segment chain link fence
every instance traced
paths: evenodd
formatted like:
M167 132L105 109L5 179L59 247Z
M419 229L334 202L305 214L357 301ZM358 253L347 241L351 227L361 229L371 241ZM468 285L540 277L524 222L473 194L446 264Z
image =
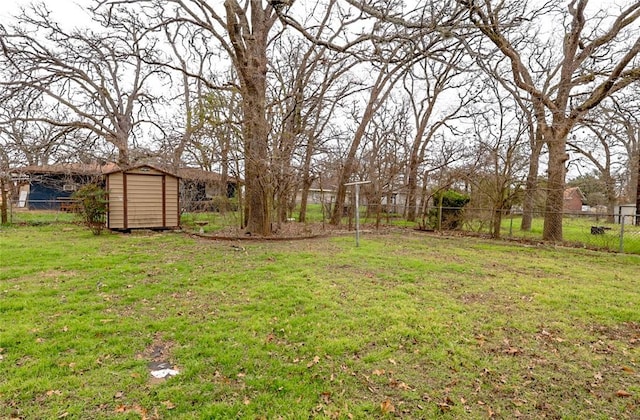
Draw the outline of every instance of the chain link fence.
M415 223L415 227L420 230L441 232L456 232L481 235L497 238L527 241L543 241L545 215L542 211L531 214L530 227L523 229L523 213L511 210L465 207L429 207L420 210L418 219ZM564 212L553 214L553 217L560 218L562 229L562 242L568 245L618 252L640 254L640 217L633 215L579 212L575 213ZM371 226L387 223L393 223L406 226L407 222L403 219L402 210L396 208L397 212L390 212L388 206L369 206L360 207L360 221Z
M80 218L77 213L78 211L78 203L68 197L63 199L43 200L32 200L27 203L23 201L9 201L7 207L7 216L9 224L22 225L39 225L59 223L69 223L80 222Z
M360 223L367 229L380 229L392 226L398 226L436 232L457 232L505 239L542 242L545 213L537 212L532 215L530 228L523 230L523 214L516 211L466 207L462 208L440 207L421 208L416 222L409 222L404 218L402 206L365 205L359 207ZM578 213L562 213L562 239L567 245L634 254L640 254L640 217L635 215ZM237 202L232 200L209 200L201 202L191 201L187 207L182 207L181 224L189 229L211 232L224 228L241 226L242 215ZM28 203L34 210L17 201L10 202L7 210L9 223L35 225L80 222L77 212L77 204L68 198ZM308 223L327 225L332 209L318 205L309 207L307 217ZM354 229L355 209L347 204L343 210L343 228ZM292 210L288 223L298 220L296 210Z

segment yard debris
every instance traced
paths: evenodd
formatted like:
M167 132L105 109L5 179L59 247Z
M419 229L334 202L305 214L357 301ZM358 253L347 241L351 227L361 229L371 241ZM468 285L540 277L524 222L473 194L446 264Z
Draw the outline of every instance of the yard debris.
M307 365L307 368L310 368L316 364L318 364L320 360L319 356L316 355L313 359L314 360L310 361Z
M387 400L383 401L380 405L381 412L384 414L388 414L396 411L394 406L388 398Z
M621 397L631 397L632 395L632 394L624 390L619 390L616 392L616 396Z
M178 375L179 371L173 368L169 363L165 362L151 362L149 364L150 372L153 377L157 379L163 379L169 377Z
M176 407L174 403L173 403L169 400L165 400L167 401L162 401L161 403L167 410L171 410L175 408Z

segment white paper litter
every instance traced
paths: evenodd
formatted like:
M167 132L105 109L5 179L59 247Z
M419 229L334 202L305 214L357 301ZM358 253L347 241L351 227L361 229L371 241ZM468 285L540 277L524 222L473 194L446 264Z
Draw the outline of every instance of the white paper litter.
M150 372L152 376L159 379L168 377L169 376L173 376L178 375L179 371L172 369L161 369L159 370L155 370Z

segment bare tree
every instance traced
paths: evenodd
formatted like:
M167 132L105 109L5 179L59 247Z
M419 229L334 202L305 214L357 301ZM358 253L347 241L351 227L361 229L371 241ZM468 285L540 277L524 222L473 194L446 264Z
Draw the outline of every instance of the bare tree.
M274 207L277 213L278 223L288 217L294 204L298 187L309 188L311 178L309 172L312 158L320 141L321 129L326 126L339 102L352 92L346 77L357 61L347 55L334 52L328 48L312 43L295 33L288 33L278 38L271 65L273 75L276 80L272 85L270 91L269 119L276 134L272 141L273 145L271 158L274 181ZM322 21L324 25L330 20L330 14L326 13ZM323 24L318 30L320 34L324 28Z
M509 60L514 83L532 104L535 118L549 152L548 175L548 188L543 239L558 241L562 240L562 222L563 194L565 182L565 164L568 158L566 147L567 138L572 129L588 111L612 94L623 89L640 78L640 69L633 61L640 51L640 38L634 25L640 15L640 3L634 2L618 11L615 16L606 15L601 13L590 17L586 15L587 0L572 0L557 19L551 19L551 14L560 10L560 2L551 1L532 11L530 3L519 0L504 2L494 2L490 0L457 0L467 9L470 22ZM561 47L544 56L531 56L526 47L527 32L522 31L525 21L539 19L542 15L547 20L562 23L556 32L564 34ZM534 75L546 75L543 79Z
M387 220L390 214L405 208L397 202L405 189L403 176L407 165L410 134L412 128L409 122L409 104L405 97L399 97L386 102L373 119L366 134L362 150L362 156L359 160L364 176L372 182L364 186L363 191L367 204L367 217L375 214L376 227L379 227L383 213L387 215Z
M510 94L502 89L499 81L488 79L485 95L493 96L476 103L477 111L472 115L475 153L476 157L476 167L470 174L468 181L479 193L472 197L472 204L482 212L485 206L490 206L490 230L493 238L500 238L502 219L509 211L521 187L524 170L527 166L525 147L527 143L528 117L514 102Z
M0 59L14 77L0 82L2 89L1 102L18 93L41 101L55 111L52 115L39 115L21 114L14 116L15 120L42 122L55 126L91 132L118 148L118 162L124 165L130 164L130 146L135 143L135 131L142 124L151 122L149 116L156 98L150 93L149 84L158 74L159 70L145 65L144 61L155 54L155 43L141 30L142 26L134 12L123 9L107 12L92 11L92 20L101 26L101 30L91 29L75 29L68 31L51 19L50 13L44 4L33 5L18 18L18 24L0 32L0 44L2 48ZM54 114L64 118L54 118Z
M445 56L446 60L430 60L426 59L419 62L408 72L404 75L403 86L409 99L413 116L415 128L407 170L407 220L416 221L417 205L419 193L418 186L420 170L424 163L430 141L441 128L446 126L454 120L463 116L463 111L475 98L477 90L474 86L474 78L472 73L463 74L469 70L464 63L464 50L459 43L452 42L448 50L451 55ZM449 105L445 107L441 105L445 101Z
M405 44L396 44L385 55L380 57L380 63L375 80L370 88L367 101L352 139L339 176L336 195L335 205L332 211L331 224L340 225L347 189L346 185L354 172L357 154L368 127L377 112L385 102L402 76L413 64L417 60L416 56L406 59Z
M618 196L616 188L615 166L618 164L617 157L622 151L616 147L616 138L599 124L594 121L585 121L575 128L583 127L586 130L574 130L574 133L567 140L567 144L568 150L577 153L587 160L589 165L593 165L605 187L605 192L607 211L609 221L613 222L613 215Z

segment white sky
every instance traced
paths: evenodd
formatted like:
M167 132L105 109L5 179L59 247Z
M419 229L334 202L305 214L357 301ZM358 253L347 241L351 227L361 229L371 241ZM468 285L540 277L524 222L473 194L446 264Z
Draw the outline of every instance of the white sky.
M79 5L86 6L92 4L91 0L41 0L51 11L55 20L61 22L72 24L88 20L86 13L82 11ZM21 6L27 8L32 1L30 0L3 0L0 6L0 22L5 23L10 23L15 15L19 15Z

